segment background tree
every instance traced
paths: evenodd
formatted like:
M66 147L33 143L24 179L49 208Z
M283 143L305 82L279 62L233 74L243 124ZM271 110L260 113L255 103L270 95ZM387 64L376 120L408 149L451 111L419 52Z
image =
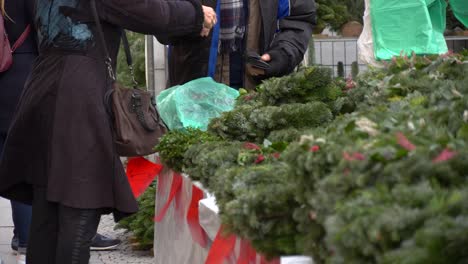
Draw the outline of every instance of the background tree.
M350 21L355 21L359 22L363 25L363 16L365 9L365 4L364 0L342 0L340 1L346 5Z
M145 39L144 35L137 33L127 31L127 35L133 60L133 66L135 71L135 75L136 79L139 84L139 87L143 87L146 86L145 61ZM120 83L130 88L133 84L130 72L127 64L124 50L122 44L117 59L117 77Z
M349 16L348 12L347 7L344 3L344 0L316 0L317 8L317 24L316 28L315 33L321 33L326 27L330 27L333 31L339 31L342 25L348 21Z

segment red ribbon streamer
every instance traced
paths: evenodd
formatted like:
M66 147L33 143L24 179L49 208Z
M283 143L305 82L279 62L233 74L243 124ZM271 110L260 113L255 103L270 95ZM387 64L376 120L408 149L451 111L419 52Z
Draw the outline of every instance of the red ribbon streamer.
M352 153L354 154L350 154L347 152L343 152L343 158L348 161L361 161L365 160L366 157L361 153L357 152Z
M416 149L416 146L411 142L409 140L402 132L398 132L396 135L397 139L397 143L408 151L412 151Z
M201 226L199 220L199 201L205 197L203 191L194 185L192 185L192 196L190 205L187 214L187 221L193 240L197 243L204 248L207 246L207 236L205 232Z
M235 235L228 235L227 237L223 236L224 229L225 228L221 227L213 243L206 261L205 264L223 264L225 260L234 254L234 250L237 238ZM257 252L253 248L248 240L242 239L240 242L240 254L237 260L237 264L257 264ZM263 256L261 256L260 263L263 264L280 264L280 258L272 259L274 260L269 261Z
M228 235L226 238L223 234L225 228L221 227L217 234L217 235L212 245L207 258L204 264L223 264L225 259L229 257L233 252L236 241L236 236L232 235Z
M248 241L244 239L241 240L240 249L240 255L238 259L237 264L255 264L256 262L256 257L257 255L255 251L252 247L249 241Z
M171 189L167 200L159 214L153 219L157 222L159 222L164 218L171 203L174 199L176 195L180 192L182 186L183 180L181 175L177 173L173 173L173 180L171 185ZM158 186L158 192L162 194L164 190L163 191L164 184L160 183Z
M176 194L174 199L175 203L174 210L174 216L175 216L173 220L176 221L177 225L184 225L185 223L185 210L187 207L187 205L183 199L185 196L185 192L181 189L183 189L183 179L181 176L182 182L182 184L179 190Z
M130 186L135 198L137 198L145 192L145 191L153 181L158 174L159 174L163 167L162 165L151 162L142 157L138 157L134 158L130 158L127 165L126 173Z
M245 142L247 143L244 143L243 147L250 150L261 150L261 148L257 145L253 143L249 142Z
M449 149L444 149L437 157L432 160L433 163L439 163L444 162L450 160L456 156L458 152L452 151Z

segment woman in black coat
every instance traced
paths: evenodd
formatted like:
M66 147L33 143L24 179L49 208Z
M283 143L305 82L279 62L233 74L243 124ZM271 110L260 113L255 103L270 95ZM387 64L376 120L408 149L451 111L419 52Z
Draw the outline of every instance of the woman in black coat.
M34 61L37 55L37 46L34 34L26 33L27 37L19 48L13 54L13 63L7 71L0 73L0 157L6 138L9 127L26 80L31 70ZM26 29L28 25L32 25L34 4L34 0L0 0L0 6L3 6L2 14L4 18L5 27L11 46L17 41ZM11 200L14 228L14 237L12 243L12 248L18 251L18 263L24 259L28 240L31 217L31 206ZM15 173L11 174L14 178Z
M10 130L0 167L0 195L33 204L33 214L27 259L30 264L48 264L89 263L89 244L96 231L100 215L112 211L130 214L137 210L137 205L130 188L114 145L110 120L103 103L105 94L111 87L111 80L108 76L103 49L99 41L90 6L91 0L36 0L35 21L38 30L40 54L33 66L32 74L27 83ZM120 28L153 35L164 34L199 35L204 26L211 27L215 20L213 9L202 7L198 0L176 1L150 0L95 0L114 68L120 41Z

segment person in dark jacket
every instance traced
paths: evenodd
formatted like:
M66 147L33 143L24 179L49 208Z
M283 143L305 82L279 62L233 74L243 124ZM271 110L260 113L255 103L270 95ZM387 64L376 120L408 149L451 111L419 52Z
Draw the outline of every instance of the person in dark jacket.
M312 34L316 16L315 0L205 0L205 4L216 8L219 22L209 39L182 40L172 36L159 36L159 41L171 45L169 60L169 86L179 85L197 78L209 76L232 87L253 89L263 79L270 77L281 76L291 73L302 60ZM246 55L253 52L260 55L262 60L270 64L269 69L263 70L247 63ZM188 63L194 67L187 67Z
M115 212L119 215L130 214L137 211L137 205L115 148L111 121L105 109L104 95L111 88L112 82L108 74L103 47L100 43L91 10L91 3L95 1L114 69L121 36L121 28L152 35L164 34L189 35L206 35L217 19L213 9L202 6L197 0L177 1L150 0L140 1L116 0L92 0L88 1L72 0L35 0L35 18L40 52L32 67L32 72L26 84L9 131L0 165L0 196L32 204L33 212L27 256L28 264L83 264L89 262L91 240L96 232L101 214Z
M26 80L31 70L32 65L37 55L37 48L36 41L33 34L25 32L27 37L19 47L13 54L13 63L7 71L0 73L0 157L6 140L9 127ZM5 27L11 46L15 43L26 30L28 26L32 24L34 3L34 0L0 0L1 14L3 16ZM25 257L29 234L29 230L32 212L30 206L23 203L11 200L12 215L14 226L14 234L11 245L13 249L17 251L17 264L25 264Z
M19 47L13 54L13 65L8 71L0 73L0 114L0 157L7 135L7 131L13 117L17 102L18 102L26 80L37 54L37 42L36 35L29 31L33 26L33 22L34 0L0 0L0 6L3 7L1 12L4 18L5 23L5 27L11 46L19 39L21 34L23 34L28 26L30 28L26 34L27 37ZM12 249L18 253L18 264L25 260L32 211L31 206L23 203L11 200L14 233L11 244ZM92 240L91 250L107 250L115 248L121 243L118 239L110 238L97 233Z

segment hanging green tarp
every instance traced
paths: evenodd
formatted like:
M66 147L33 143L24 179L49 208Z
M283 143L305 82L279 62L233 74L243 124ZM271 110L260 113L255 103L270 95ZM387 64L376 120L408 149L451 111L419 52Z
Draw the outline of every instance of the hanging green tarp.
M408 55L414 52L417 54L442 54L447 52L448 50L443 34L445 27L446 4L444 0L371 0L371 13L375 58L382 60L387 60L402 53Z
M456 18L461 22L467 27L468 27L468 0L450 0L450 4Z
M440 48L439 49L436 54L446 53L448 50L444 34L446 28L447 22L447 4L445 0L426 0L426 2L433 29L435 45Z

